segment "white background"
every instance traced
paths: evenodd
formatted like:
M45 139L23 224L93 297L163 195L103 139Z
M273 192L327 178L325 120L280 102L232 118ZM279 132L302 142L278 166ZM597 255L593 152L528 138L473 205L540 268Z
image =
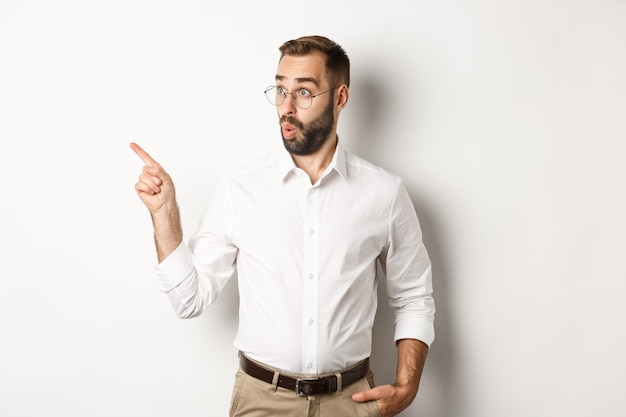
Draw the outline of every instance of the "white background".
M430 352L417 401L401 416L457 417L616 416L625 414L626 337L624 333L626 269L626 3L620 0L344 1L287 2L277 1L0 1L0 416L100 417L226 416L237 362L232 344L236 327L237 294L233 279L220 299L199 318L187 321L176 319L165 296L158 292L152 268L156 262L148 212L136 197L133 187L142 165L127 144L136 140L170 171L177 184L185 232L193 233L219 172L281 146L275 112L261 91L273 81L281 42L307 34L324 34L345 46L353 65L350 104L340 117L340 136L346 148L404 177L418 212L434 267L437 339ZM395 359L390 312L382 298L375 333L373 367L379 384L393 382Z

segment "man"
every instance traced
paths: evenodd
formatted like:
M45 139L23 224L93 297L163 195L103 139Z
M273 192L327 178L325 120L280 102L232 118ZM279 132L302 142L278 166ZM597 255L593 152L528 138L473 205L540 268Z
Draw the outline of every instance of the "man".
M343 150L336 133L339 114L349 101L349 59L341 46L322 36L309 36L283 43L274 85L265 90L269 101L277 107L284 150L253 162L222 178L194 237L184 243L174 186L168 173L137 144L130 144L145 164L135 190L152 215L158 260L157 273L161 287L181 318L195 317L213 302L236 269L240 296L239 325L235 345L240 351L240 366L232 396L231 416L261 417L266 416L395 416L414 400L429 346L434 339L431 267L415 212L401 179ZM368 364L377 298L376 266L379 261L385 273L389 298L396 315L395 337L398 353L396 384L374 387Z

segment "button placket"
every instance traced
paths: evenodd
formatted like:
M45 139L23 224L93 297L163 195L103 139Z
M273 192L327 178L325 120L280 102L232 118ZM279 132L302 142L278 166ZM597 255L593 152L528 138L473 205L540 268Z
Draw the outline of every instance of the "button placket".
M302 318L303 322L302 328L303 336L303 349L302 356L304 371L308 374L313 374L317 373L318 343L318 330L316 325L318 316L318 281L316 278L319 270L318 259L319 232L318 228L319 210L319 205L317 187L312 187L307 191L305 206L305 219L304 266L305 276L303 282L304 289Z

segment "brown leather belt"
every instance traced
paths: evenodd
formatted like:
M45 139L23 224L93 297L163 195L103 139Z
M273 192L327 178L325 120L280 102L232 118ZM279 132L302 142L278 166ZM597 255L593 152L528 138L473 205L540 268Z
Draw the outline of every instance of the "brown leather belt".
M336 375L328 375L317 377L294 377L279 373L277 385L280 387L292 390L299 396L305 396L329 393L337 391L337 379ZM265 367L251 360L240 352L239 354L241 370L251 376L269 384L273 384L275 371ZM369 357L356 365L341 372L341 385L344 387L366 376L369 371Z

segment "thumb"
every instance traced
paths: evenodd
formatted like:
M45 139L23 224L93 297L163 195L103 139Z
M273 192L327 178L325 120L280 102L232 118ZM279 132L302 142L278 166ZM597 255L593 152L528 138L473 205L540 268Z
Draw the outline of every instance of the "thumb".
M364 391L358 392L352 395L352 400L360 403L369 401L378 400L384 397L385 390L385 386L380 386Z

